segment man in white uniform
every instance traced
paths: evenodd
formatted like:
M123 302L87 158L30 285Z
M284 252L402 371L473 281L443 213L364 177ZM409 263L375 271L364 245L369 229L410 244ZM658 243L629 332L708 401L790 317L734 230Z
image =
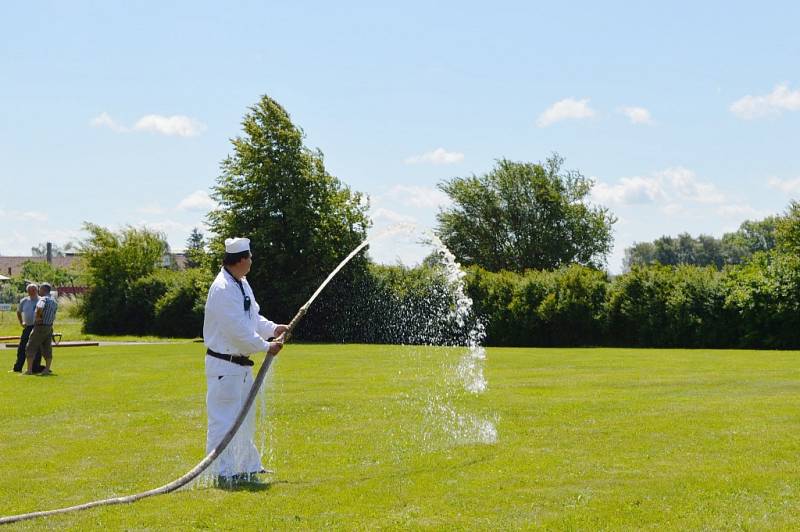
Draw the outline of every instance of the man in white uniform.
M259 306L245 277L253 264L248 238L230 238L225 240L225 255L222 268L210 287L205 308L203 335L206 348L205 367L207 382L207 410L208 414L207 453L217 446L232 425L252 387L253 379L251 368L255 363L247 356L258 351L276 355L282 347L281 335L289 328L285 325L279 325L259 315ZM258 450L252 441L255 429L254 411L252 407L236 435L223 453L211 467L223 482L252 479L253 475L264 472ZM278 338L278 341L268 342L272 338Z

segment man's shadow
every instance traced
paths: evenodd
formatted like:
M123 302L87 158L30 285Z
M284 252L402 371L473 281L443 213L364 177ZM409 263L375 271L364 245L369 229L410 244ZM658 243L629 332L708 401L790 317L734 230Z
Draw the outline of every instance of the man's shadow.
M241 492L245 491L250 492L265 492L270 490L272 486L272 482L237 482L235 483L229 483L217 484L213 487L224 491L237 492Z

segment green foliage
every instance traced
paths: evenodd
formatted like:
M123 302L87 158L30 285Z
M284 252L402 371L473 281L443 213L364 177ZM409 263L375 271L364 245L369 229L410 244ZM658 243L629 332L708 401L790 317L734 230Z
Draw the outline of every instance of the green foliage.
M521 275L506 271L494 273L476 267L470 268L466 281L469 294L473 298L475 311L485 322L487 333L487 342L491 345L597 345L603 341L603 328L605 297L608 283L605 273L588 267L574 265L554 271L530 270Z
M723 274L712 267L701 268L693 266L672 267L656 265L647 267L636 266L628 273L617 278L610 288L609 293L607 314L609 342L615 345L706 347L710 346L722 347L736 343L731 336L732 324L724 310Z
M800 202L796 201L792 201L785 214L779 220L776 227L776 242L779 249L782 253L790 254L796 256L800 256Z
M27 281L39 283L48 282L54 287L74 284L78 276L77 272L72 272L65 269L54 266L44 261L37 261L27 260L22 265L18 277Z
M185 253L187 262L187 268L200 268L208 265L208 254L206 250L206 245L204 235L195 227L192 231L187 241Z
M190 338L201 336L205 301L209 285L213 279L210 273L204 269L196 268L183 271L159 269L132 282L127 293L125 311L126 320L118 324L115 332L120 333Z
M520 276L518 284L509 306L510 318L514 329L512 335L511 345L548 345L549 341L546 323L538 311L548 294L552 292L553 286L551 275L548 271L530 270Z
M757 254L749 264L739 268L731 269L726 280L726 308L737 315L739 346L767 348L797 348L800 344L800 258L795 255L773 252Z
M771 216L759 221L746 221L741 224L739 229L733 234L740 240L741 244L746 250L749 256L761 251L768 251L774 248L776 244L776 229L780 219L780 216Z
M157 304L178 281L182 276L182 272L164 269L159 269L150 274L135 280L131 285L127 300L127 314L136 318L127 322L125 332L136 334L146 334L154 330L156 317L155 310Z
M206 271L199 269L191 269L179 273L164 295L157 300L153 310L154 314L153 333L160 336L194 338L202 335L202 331L204 315L204 307L208 288L213 279Z
M322 152L304 147L302 130L292 123L287 112L274 99L264 96L250 109L242 121L243 135L232 139L233 153L222 161L220 174L213 194L220 208L208 214L210 229L219 236L211 244L214 255L220 256L224 237L241 236L250 238L254 261L249 277L265 316L279 322L288 321L339 261L363 241L369 225L366 200L359 192L353 192L325 169ZM366 260L361 256L348 265L348 271L338 282L343 282L349 277L355 284L366 271Z
M0 285L0 303L7 304L17 304L21 298L25 296L24 290L20 290L16 283L10 282L2 282Z
M339 280L335 278L311 308L307 316L301 324L301 331L304 338L315 340L331 339L342 342L421 344L447 345L464 343L464 330L454 326L450 317L453 306L452 294L447 287L442 270L430 264L412 268L371 264L366 274L357 280Z
M91 236L83 243L82 252L91 290L85 296L81 306L85 330L94 333L115 333L136 332L140 327L138 323L142 318L138 313L139 309L128 304L132 302L131 294L132 288L137 280L150 274L161 264L162 256L167 248L164 235L150 230L127 227L116 233L91 223L85 223L84 228Z
M667 343L661 324L666 318L666 292L669 286L670 267L658 266L635 267L625 275L618 277L610 292L608 307L608 323L610 334L622 345L663 345Z
M546 325L545 329L549 335L549 345L561 346L584 345L599 345L603 339L604 307L608 282L605 272L594 269L574 265L551 273L552 288L536 310Z
M521 346L567 346L600 345L654 347L749 347L794 348L800 346L800 258L774 252L756 254L750 263L718 270L712 266L636 266L629 272L611 280L600 270L576 265L551 271L529 270L522 274L507 271L491 272L475 266L468 269L465 279L468 295L473 299L475 311L485 325L488 345ZM311 321L332 326L308 338L334 337L343 342L459 344L463 339L447 319L452 304L451 293L433 261L419 267L372 266L369 277L355 290L334 288L335 296L312 307Z
M768 217L760 221L744 221L736 232L724 234L720 240L708 235L699 235L696 239L686 232L675 237L663 236L652 242L636 243L625 251L624 267L626 272L635 266L654 264L669 265L678 265L713 266L720 270L725 265L745 263L755 253L772 249L776 244L776 231L779 217Z
M487 336L486 341L489 345L525 345L527 335L535 336L536 332L532 330L530 324L523 325L519 320L519 316L512 315L509 311L520 281L520 275L508 271L490 272L474 265L467 270L467 275L465 279L468 295L473 299L473 308L475 312L484 322Z
M527 269L553 269L573 263L588 265L601 265L612 246L611 226L616 219L604 208L590 206L586 201L593 183L578 172L562 170L563 159L555 154L543 163L524 163L500 159L493 170L481 176L457 177L443 182L438 186L453 200L453 206L437 214L439 236L462 264L480 266L490 271L507 270L521 272Z

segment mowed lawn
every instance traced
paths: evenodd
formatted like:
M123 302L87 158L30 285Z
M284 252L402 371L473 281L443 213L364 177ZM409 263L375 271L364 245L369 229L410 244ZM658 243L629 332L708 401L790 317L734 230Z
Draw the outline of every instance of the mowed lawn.
M185 339L156 337L152 336L117 335L107 335L83 332L83 319L69 315L68 309L73 303L61 297L54 329L54 333L62 334L62 341L84 341L88 340L111 341L156 341L160 342L171 341L182 343L188 341ZM22 330L16 315L16 304L13 311L0 311L0 336L19 336Z
M669 529L795 529L800 521L800 352L589 349L489 349L485 371L490 388L478 397L459 391L446 377L461 351L419 347L288 344L272 369L267 396L267 464L275 469L271 483L262 489L226 490L202 486L142 501L10 525L8 529L254 530L265 529ZM53 377L23 377L3 372L0 393L0 515L61 507L145 490L165 483L189 470L204 454L205 418L202 344L57 349ZM437 402L448 405L463 418L493 419L499 434L494 444L448 437L448 420L426 417L424 410ZM0 352L9 367L12 350Z

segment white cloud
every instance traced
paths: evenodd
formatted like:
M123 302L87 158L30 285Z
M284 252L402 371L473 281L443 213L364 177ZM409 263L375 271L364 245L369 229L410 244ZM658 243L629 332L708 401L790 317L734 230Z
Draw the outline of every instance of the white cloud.
M654 123L650 113L646 108L642 107L629 106L620 108L620 112L627 116L632 124L640 124L651 125Z
M33 210L25 211L12 210L6 211L0 209L0 217L11 221L15 220L20 221L26 221L45 222L49 219L47 213Z
M29 255L32 243L32 241L29 235L17 230L5 230L0 232L0 252L5 255L14 256L24 256ZM7 274L5 272L0 271L0 274Z
M94 127L104 127L119 133L124 133L132 131L144 131L157 133L169 136L173 136L190 137L199 135L204 132L207 128L204 124L197 120L186 116L180 115L164 116L155 114L151 114L143 116L130 128L118 123L108 114L108 113L104 112L90 120L90 125Z
M392 223L415 223L418 221L415 217L399 213L390 209L382 208L378 208L370 214L371 218L376 222L385 220Z
M95 117L90 121L90 125L94 127L105 127L110 129L116 132L127 132L129 129L115 122L108 113L104 112L99 115Z
M721 216L739 219L746 218L748 219L761 218L767 215L747 204L730 204L726 205L722 205L714 211Z
M186 223L170 219L161 219L163 220L151 221L140 221L138 224L139 227L146 227L147 229L165 233L168 237L175 233L185 234L188 235L195 226L195 224Z
M40 222L44 222L48 220L48 216L46 213L38 211L24 211L17 214L23 219L30 220Z
M73 243L78 243L87 235L81 230L66 228L40 227L38 231L40 237L37 241L49 241L63 245L70 242Z
M783 180L775 177L771 177L768 181L768 186L771 188L776 189L788 194L796 194L800 193L800 177L792 179Z
M713 183L701 182L697 180L694 172L682 167L666 169L661 173L669 182L676 195L683 199L699 203L721 203L725 201L725 196L716 187Z
M588 105L589 99L576 100L572 98L566 98L555 103L544 111L538 118L536 123L538 127L543 128L563 120L570 119L580 119L592 117L596 113Z
M441 147L429 152L419 155L412 156L405 159L405 164L412 164L429 163L438 165L459 163L464 160L464 154L459 152L449 152Z
M134 126L134 129L140 131L148 131L162 134L170 136L190 137L199 135L206 130L206 126L200 122L187 116L180 115L166 116L153 114L144 116L138 120Z
M666 196L660 179L653 177L637 177L621 178L617 184L611 185L604 183L596 182L592 190L592 196L594 200L600 203L635 204L650 203Z
M730 107L730 111L741 119L752 119L779 114L784 111L800 111L800 90L790 91L788 84L784 84L777 85L771 93L760 96L747 95L736 101Z
M669 203L660 208L662 212L670 216L682 215L686 215L688 211L684 205L677 203Z
M177 207L179 210L208 211L215 209L217 207L217 203L208 195L208 193L199 189L180 201Z
M450 204L450 199L447 194L438 189L429 187L401 185L396 185L387 192L386 197L407 206L419 208L436 208Z
M157 215L164 214L167 210L157 203L151 203L146 205L136 208L136 212L142 214Z
M595 184L592 190L592 197L595 202L625 205L652 203L661 203L665 212L670 214L679 212L682 204L687 202L701 204L719 204L725 201L725 195L712 183L699 181L694 172L682 167L676 167L657 172L649 176L624 177L614 184L607 184L595 179Z

